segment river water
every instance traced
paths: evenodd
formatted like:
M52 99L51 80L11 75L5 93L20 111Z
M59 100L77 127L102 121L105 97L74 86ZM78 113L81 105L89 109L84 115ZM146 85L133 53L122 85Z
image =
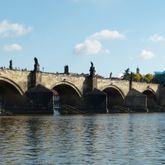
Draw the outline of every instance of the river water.
M48 116L20 116L0 117L0 164L3 165L55 165L101 165L160 165L165 164L165 113L143 113L139 114L126 114L92 115L76 115L64 116L60 115Z

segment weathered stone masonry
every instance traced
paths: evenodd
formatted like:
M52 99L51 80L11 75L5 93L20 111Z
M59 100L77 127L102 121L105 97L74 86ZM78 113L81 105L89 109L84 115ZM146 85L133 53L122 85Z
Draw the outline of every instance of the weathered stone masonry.
M8 88L10 86L9 85L16 89L21 95L24 95L28 89L39 84L51 90L54 89L58 92L62 93L62 95L66 95L68 91L69 95L67 96L71 97L73 92L74 97L78 97L82 98L82 97L84 93L89 87L89 81L87 81L87 77L85 75L71 74L59 74L42 72L26 71L22 71L6 69L0 69L0 86L2 81L4 83L3 88ZM108 102L110 105L117 104L122 103L120 104L125 104L125 100L130 91L129 88L129 81L117 79L99 78L94 77L93 79L94 85L93 83L93 88L95 88L108 94L108 99L112 100ZM132 87L135 91L136 89L135 95L136 95L138 91L139 93L144 94L148 97L148 100L153 99L160 105L165 105L164 88L158 84L151 84L139 82L133 82ZM137 99L138 105L140 104L138 100ZM136 103L136 98L135 100L135 105Z

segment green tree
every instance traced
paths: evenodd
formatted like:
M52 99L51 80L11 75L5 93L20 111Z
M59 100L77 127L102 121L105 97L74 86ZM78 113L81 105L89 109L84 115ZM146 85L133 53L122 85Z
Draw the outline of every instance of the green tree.
M127 68L124 73L123 76L124 81L125 80L129 80L130 78L130 70L131 69Z
M137 74L133 73L133 81L137 81L138 82L142 80L142 75L139 73L135 73Z
M148 83L152 82L152 81L154 77L153 75L148 73L148 75L147 73L144 77L144 81Z

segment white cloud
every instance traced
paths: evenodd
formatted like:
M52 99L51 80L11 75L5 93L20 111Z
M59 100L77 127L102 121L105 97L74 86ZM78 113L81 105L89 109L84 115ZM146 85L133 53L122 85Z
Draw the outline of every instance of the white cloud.
M10 52L17 51L21 51L22 50L22 46L18 44L13 44L9 45L5 45L4 47L4 51Z
M113 31L106 29L104 30L103 30L99 32L94 33L93 35L89 36L89 39L93 39L101 41L101 40L114 39L124 39L125 37L125 36L117 31Z
M88 37L87 38L84 42L78 44L74 47L74 51L76 55L90 55L94 54L103 53L109 54L111 52L107 49L104 49L102 45L101 41L106 40L113 39L111 40L117 39L121 39L125 38L125 36L117 31L113 31L105 29L105 30L100 31L93 34Z
M165 38L164 37L157 34L155 34L149 37L150 42L151 41L156 42L160 42L165 41Z
M85 55L96 54L102 52L103 48L102 50L102 45L99 41L95 40L86 40L82 43L80 43L75 46L75 54L80 55Z
M142 50L142 51L139 57L143 60L149 60L155 57L155 54L153 52L146 50Z
M0 22L0 38L5 38L14 37L21 36L31 31L33 29L30 27L25 27L24 25L17 23L11 23L6 20L2 20L4 21Z

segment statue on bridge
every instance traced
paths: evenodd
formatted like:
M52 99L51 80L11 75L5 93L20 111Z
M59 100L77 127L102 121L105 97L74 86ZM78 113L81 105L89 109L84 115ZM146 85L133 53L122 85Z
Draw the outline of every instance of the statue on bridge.
M110 77L108 78L112 79L112 72L110 72Z
M38 64L38 60L35 56L34 61L36 65Z
M64 67L64 74L69 74L69 67L70 66L66 65Z
M13 64L11 59L9 62L9 69L13 70L11 69L13 69Z
M91 66L89 72L90 70L90 76L93 77L95 76L95 68L93 64L93 62L91 62Z
M34 61L34 70L35 72L40 71L40 66L38 62L38 60L35 56Z

